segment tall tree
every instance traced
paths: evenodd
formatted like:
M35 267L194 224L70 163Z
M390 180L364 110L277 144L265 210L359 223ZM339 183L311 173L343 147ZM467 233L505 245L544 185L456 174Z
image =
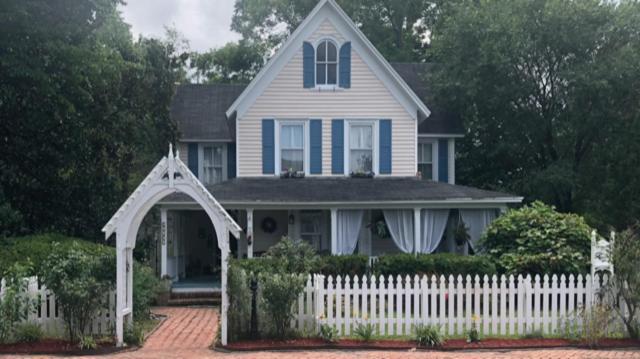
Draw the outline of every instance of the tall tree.
M264 49L259 45L255 44L251 41L242 39L238 42L230 42L219 48L203 53L192 53L190 60L190 67L195 70L191 78L192 81L198 83L247 83L251 81L263 65L263 59Z
M464 115L468 134L459 146L457 172L460 183L511 190L530 199L542 199L564 211L577 211L589 215L594 224L608 223L622 228L640 214L640 206L630 198L639 198L640 186L631 178L639 178L640 151L637 139L640 123L640 40L640 5L634 1L612 3L595 0L573 1L557 0L527 1L468 0L453 8L451 15L443 18L434 31L433 52L439 65L436 75L431 79L438 89L439 100Z
M0 6L0 138L4 152L0 159L0 193L1 207L0 233L53 231L96 239L104 222L127 196L141 175L166 149L167 144L175 137L175 127L169 119L169 107L174 85L180 78L185 57L175 53L172 43L143 39L133 42L127 25L123 23L117 12L118 0L72 1L6 0Z
M376 0L339 0L338 2L384 56L391 61L422 61L426 54L423 50L427 46L430 27L441 10L437 5L442 0L408 0L398 1ZM232 24L232 29L242 34L244 38L265 44L266 49L274 49L303 21L317 3L317 0L236 0Z

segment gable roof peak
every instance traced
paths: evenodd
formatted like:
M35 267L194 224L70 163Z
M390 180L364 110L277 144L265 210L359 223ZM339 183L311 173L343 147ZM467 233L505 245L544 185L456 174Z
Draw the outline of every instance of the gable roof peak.
M243 92L233 103L226 112L226 116L230 118L236 111L238 119L242 117L244 113L275 77L288 61L295 55L297 48L291 48L294 44L304 41L321 21L325 21L325 18L318 19L318 14L326 7L332 10L334 14L330 13L325 17L331 19L331 14L337 17L338 22L332 21L333 25L345 36L350 32L353 49L359 52L363 59L381 78L390 89L396 98L408 111L415 119L420 120L429 116L431 112L426 106L356 25L335 0L320 0L317 4L302 22L287 39L283 45L258 73Z

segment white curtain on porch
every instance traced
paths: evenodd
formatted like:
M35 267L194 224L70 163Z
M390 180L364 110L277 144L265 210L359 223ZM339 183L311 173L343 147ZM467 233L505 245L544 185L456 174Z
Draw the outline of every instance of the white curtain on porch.
M413 210L384 210L383 212L384 218L392 238L399 249L406 253L412 253L414 250L414 235Z
M470 247L476 252L480 249L476 247L483 232L487 226L497 218L497 210L493 209L460 209L459 212L463 222L468 229L468 233L470 238Z
M420 244L419 253L432 253L436 250L442 239L446 226L450 211L447 209L426 209L421 211L421 227Z
M361 229L364 212L363 210L337 210L337 253L335 254L344 255L353 254L357 245L360 229Z

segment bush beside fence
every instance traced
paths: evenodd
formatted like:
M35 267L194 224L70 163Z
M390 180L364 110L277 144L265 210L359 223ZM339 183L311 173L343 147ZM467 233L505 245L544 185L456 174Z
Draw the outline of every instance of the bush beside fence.
M42 328L43 332L46 336L57 337L64 337L66 334L66 325L61 312L58 308L55 295L43 285L39 283L37 277L29 277L26 296L27 295L35 299L37 303L34 311L27 317L27 322L36 323ZM106 308L100 309L90 324L91 333L97 335L111 335L114 333L115 317L115 307L116 303L115 290L105 294L107 303ZM0 298L3 295L5 286L4 278L0 283Z

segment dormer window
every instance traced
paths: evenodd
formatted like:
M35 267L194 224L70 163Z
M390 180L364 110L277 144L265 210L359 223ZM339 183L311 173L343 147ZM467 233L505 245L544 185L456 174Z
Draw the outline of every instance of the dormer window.
M338 68L337 50L336 46L331 40L323 40L318 45L316 51L316 85L337 85L337 66Z

